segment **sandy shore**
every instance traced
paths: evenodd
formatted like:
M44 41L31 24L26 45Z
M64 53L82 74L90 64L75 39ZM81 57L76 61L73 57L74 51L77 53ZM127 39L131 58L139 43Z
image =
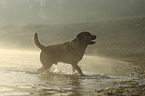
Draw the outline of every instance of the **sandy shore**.
M104 93L99 96L145 96L145 86L140 86L138 87L130 87L126 88L126 87L115 88L111 88L104 90L98 90L98 92L104 91L102 92Z
M117 84L119 83L126 84L128 84L132 86L125 87L121 87L113 88L105 89L97 90L98 94L100 91L101 95L99 96L145 96L145 85L143 84L144 85L139 85L139 81L144 81L145 79L145 54L130 54L130 55L110 56L106 56L109 57L120 60L129 62L137 66L136 69L136 74L138 75L138 79L136 80L127 81L113 82Z

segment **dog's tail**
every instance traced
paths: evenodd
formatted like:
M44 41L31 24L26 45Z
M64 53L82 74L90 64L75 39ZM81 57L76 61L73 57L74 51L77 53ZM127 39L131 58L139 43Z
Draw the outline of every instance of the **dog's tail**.
M38 47L42 50L46 47L41 44L40 43L38 39L38 34L36 32L34 36L34 41L37 47Z

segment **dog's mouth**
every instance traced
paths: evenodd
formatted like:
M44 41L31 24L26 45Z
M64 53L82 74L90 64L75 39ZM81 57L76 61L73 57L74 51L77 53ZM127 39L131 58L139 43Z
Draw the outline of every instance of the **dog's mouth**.
M93 40L88 41L89 45L90 43L91 45L97 43Z
M95 42L96 36L94 35L93 34L91 40L88 41L89 45L90 43L91 45L97 43Z

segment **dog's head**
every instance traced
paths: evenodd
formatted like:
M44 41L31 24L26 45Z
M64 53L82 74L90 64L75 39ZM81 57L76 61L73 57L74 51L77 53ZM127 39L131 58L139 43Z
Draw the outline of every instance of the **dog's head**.
M95 40L97 36L96 35L92 35L91 33L87 31L84 31L80 33L77 35L77 39L78 38L84 43L91 45L95 44L95 41L93 40Z

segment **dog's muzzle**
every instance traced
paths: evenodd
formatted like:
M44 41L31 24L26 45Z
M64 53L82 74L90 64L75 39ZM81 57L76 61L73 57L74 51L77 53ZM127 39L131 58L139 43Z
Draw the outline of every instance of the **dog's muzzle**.
M96 35L92 35L92 40L95 40L97 36Z
M91 45L92 45L96 43L94 40L98 37L96 35L92 35L91 38L92 39L87 42Z

